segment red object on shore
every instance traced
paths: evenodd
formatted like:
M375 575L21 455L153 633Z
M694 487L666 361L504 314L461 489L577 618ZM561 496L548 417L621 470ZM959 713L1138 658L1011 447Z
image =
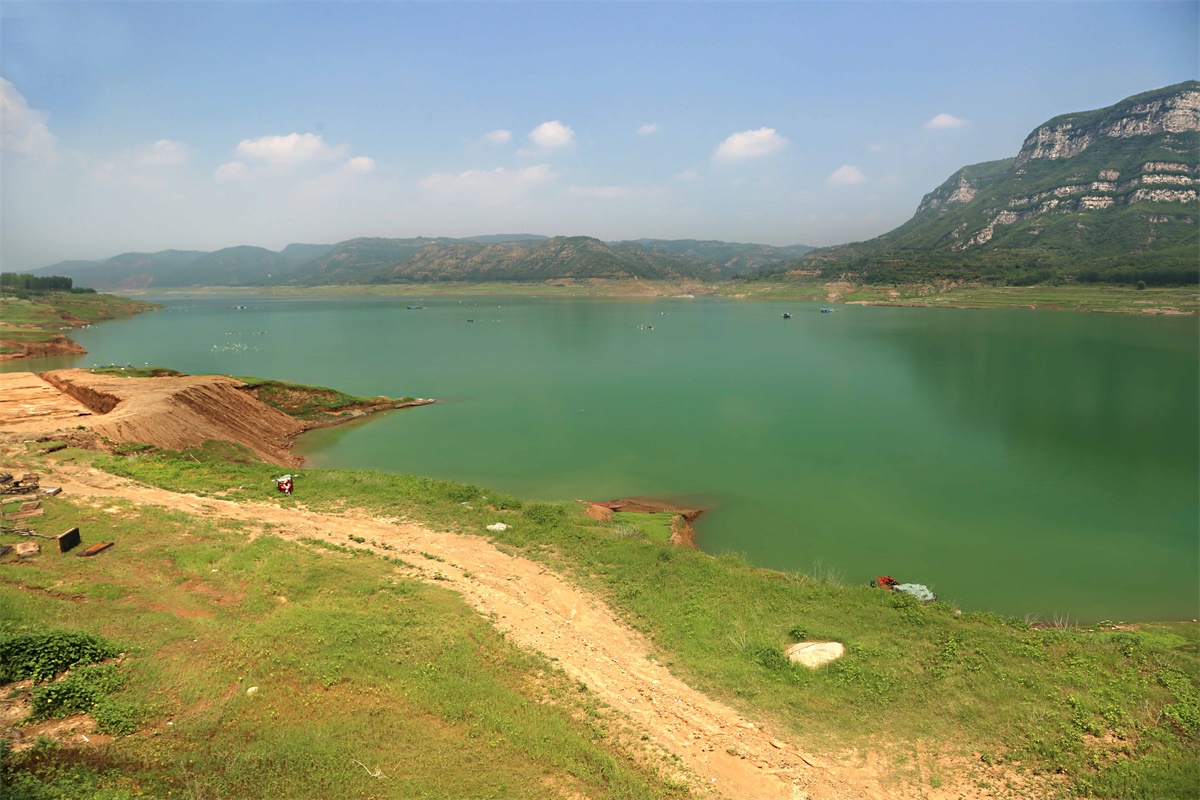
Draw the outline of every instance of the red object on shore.
M876 578L873 583L880 588L886 588L884 589L894 590L897 583L890 575L884 575Z

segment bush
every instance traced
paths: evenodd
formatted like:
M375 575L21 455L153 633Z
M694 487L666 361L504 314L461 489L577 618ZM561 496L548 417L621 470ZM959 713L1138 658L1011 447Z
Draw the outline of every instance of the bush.
M0 639L0 684L28 678L38 681L47 680L66 670L78 665L93 664L115 656L119 653L116 647L102 638L88 634L59 631L17 635Z
M75 668L62 680L36 687L31 693L34 718L61 717L89 711L105 696L120 687L122 680L114 665L93 665Z
M100 700L92 707L91 712L97 724L97 732L118 735L125 735L137 731L140 715L138 711L132 704L110 698Z
M452 502L459 503L469 502L478 499L482 493L479 488L473 485L450 482L446 482L444 493L446 498Z
M784 671L790 668L791 662L778 647L766 645L750 647L749 652L755 662L772 672Z
M566 509L560 504L538 502L526 506L522 512L523 516L539 525L552 526L566 519Z
M506 494L492 494L489 501L496 510L519 510L523 507L523 503L519 498Z

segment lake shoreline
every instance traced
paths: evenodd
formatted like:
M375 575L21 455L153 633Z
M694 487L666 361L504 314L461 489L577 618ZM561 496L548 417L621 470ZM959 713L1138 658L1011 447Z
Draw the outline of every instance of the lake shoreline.
M1189 593L1197 578L1179 573L1194 552L1177 530L1181 519L1195 518L1194 496L1175 491L1194 474L1194 416L1171 416L1194 399L1194 319L1136 320L1126 315L1004 314L839 307L840 314L818 315L816 306L691 300L431 299L420 312L402 310L409 301L389 299L221 298L166 300L168 311L90 330L81 341L101 363L143 358L198 374L272 375L367 393L451 397L455 401L420 417L401 415L315 431L294 443L307 468L349 468L453 478L529 498L609 500L640 494L716 508L693 526L692 540L709 553L740 552L753 563L797 573L832 564L856 585L884 572L927 583L948 599L1003 613L1070 613L1073 619L1166 619L1196 615L1169 599ZM1013 598L1010 582L1052 563L1077 564L1066 578L1038 582L1033 597ZM1122 551L1119 568L1134 575L1116 590L1086 585ZM656 541L668 540L670 515L630 519ZM1172 557L1124 545L1128 531L1141 531ZM961 530L979 544L969 557L941 544ZM1109 542L1075 557L1081 542ZM53 359L55 365L93 361L93 357ZM1040 562L1011 554L1043 552Z
M710 508L681 505L669 500L646 496L633 496L610 501L598 501L574 500L585 505L589 516L598 521L606 522L611 521L613 513L653 514L664 513L671 514L671 534L669 542L675 545L697 550L694 525Z
M3 433L48 441L66 436L77 443L90 436L95 449L121 452L123 448L146 446L178 451L204 446L209 441L233 443L280 467L301 467L306 459L291 452L299 435L308 431L360 420L383 412L434 404L435 398L349 398L334 411L307 411L303 418L262 397L262 388L232 376L168 374L132 377L74 369L41 373L13 372L0 374L5 399ZM313 399L332 392L322 388L283 384L291 395L291 404L310 409Z
M1200 315L1200 295L1194 287L1136 288L1123 286L1068 285L1019 287L976 284L907 284L892 286L855 284L839 281L731 281L720 283L587 279L563 279L541 282L441 283L419 284L230 287L219 286L153 289L127 292L127 296L206 295L258 295L276 297L391 297L404 298L485 296L494 297L583 297L625 299L707 298L737 300L828 303L900 307L930 307L1092 312L1159 316Z

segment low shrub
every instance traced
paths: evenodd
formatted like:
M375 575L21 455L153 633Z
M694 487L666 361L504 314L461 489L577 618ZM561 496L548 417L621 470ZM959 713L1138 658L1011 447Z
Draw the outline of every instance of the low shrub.
M90 665L73 669L64 679L36 687L31 693L33 716L38 719L53 717L62 717L89 711L103 698L120 687L122 680L114 665Z
M47 680L72 667L96 663L118 655L118 648L100 637L89 634L60 631L52 631L43 633L23 634L0 638L0 684L28 678L38 681Z
M95 703L91 710L92 715L96 722L97 732L116 735L125 735L134 732L139 727L140 713L136 707L129 703L112 698L104 698Z
M561 504L538 502L530 504L523 509L522 514L528 519L539 525L552 526L566 519L566 510Z

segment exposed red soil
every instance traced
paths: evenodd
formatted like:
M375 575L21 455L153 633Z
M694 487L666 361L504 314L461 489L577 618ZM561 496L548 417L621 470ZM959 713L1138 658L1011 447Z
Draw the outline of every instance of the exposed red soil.
M644 513L672 513L670 543L695 549L694 523L704 514L707 509L687 506L663 499L642 496L625 498L612 501L592 501L576 500L587 505L586 513L592 518L604 522L611 521L613 512Z
M0 348L9 352L0 352L0 361L66 355L77 355L86 354L86 350L65 335L57 334L47 341L33 342L12 340L0 338Z
M243 382L226 376L175 376L136 378L94 374L84 369L51 371L35 376L30 373L0 373L0 431L32 438L83 428L111 444L140 443L178 451L214 440L234 442L246 446L268 462L286 466L299 466L304 460L289 450L296 436L307 430L356 419L375 412L404 406L388 401L363 404L340 415L302 422L258 400ZM425 405L434 401L421 399L403 405Z

